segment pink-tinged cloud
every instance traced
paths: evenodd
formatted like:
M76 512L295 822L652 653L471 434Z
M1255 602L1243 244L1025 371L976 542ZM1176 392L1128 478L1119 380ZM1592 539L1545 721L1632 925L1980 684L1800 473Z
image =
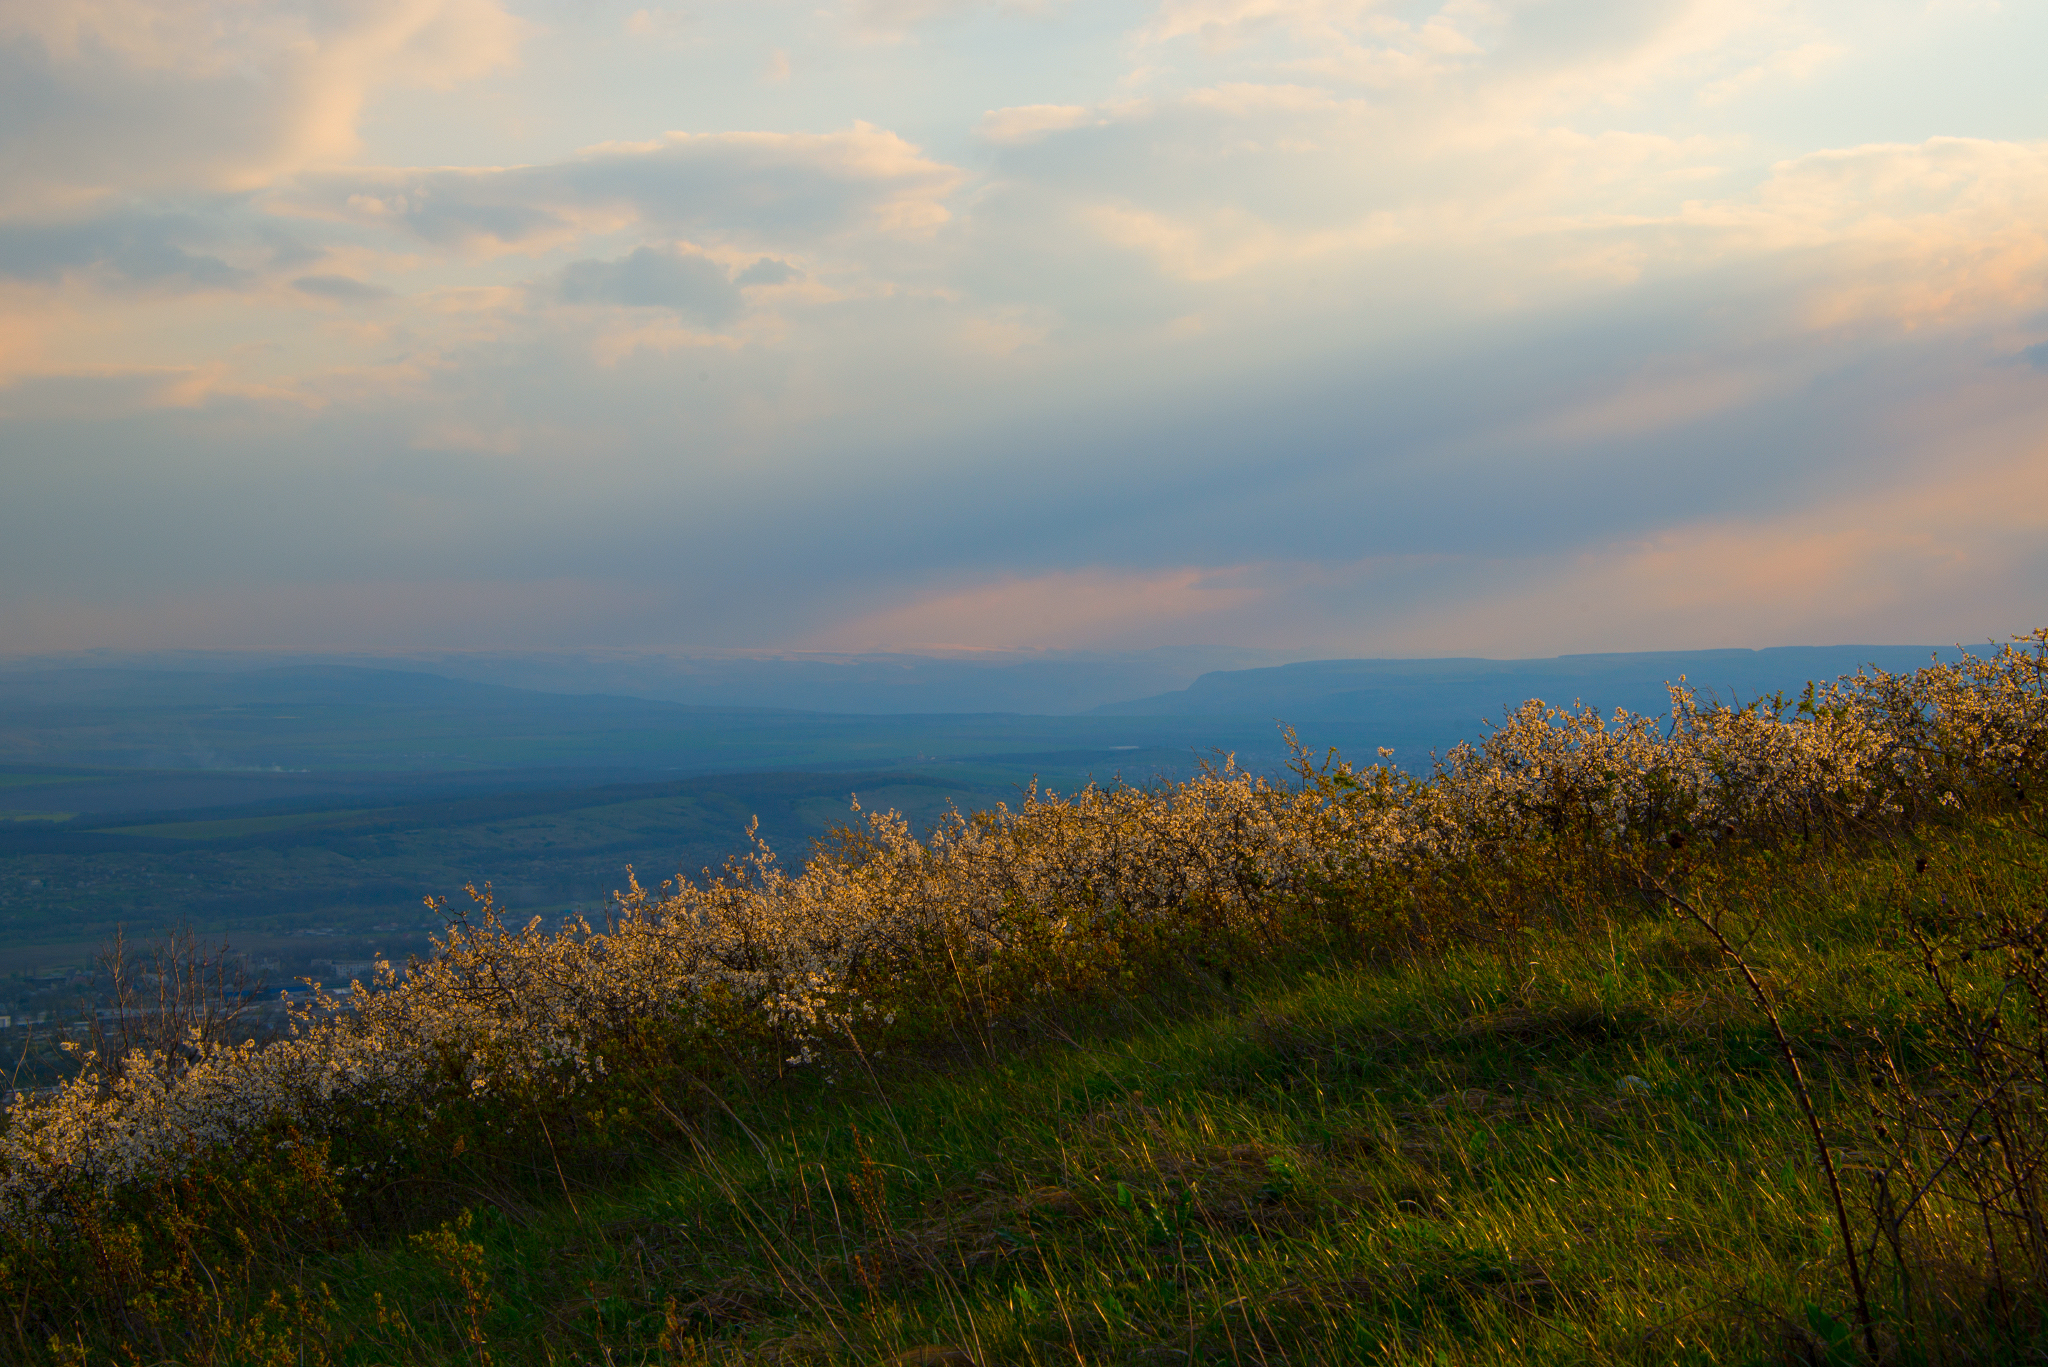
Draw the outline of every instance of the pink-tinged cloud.
M1862 641L1977 642L2048 624L2048 441L2037 437L2004 458L1971 468L1947 470L1773 518L1717 520L1546 560L1499 562L1490 576L1480 567L1458 599L1386 623L1383 637L1405 653L1513 656L1550 652Z

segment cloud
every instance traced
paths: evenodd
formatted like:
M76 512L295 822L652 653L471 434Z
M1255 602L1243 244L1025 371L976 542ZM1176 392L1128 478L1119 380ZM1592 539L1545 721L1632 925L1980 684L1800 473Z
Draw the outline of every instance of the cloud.
M366 171L312 178L306 190L283 201L295 210L369 226L397 227L436 246L482 252L549 250L591 234L634 227L657 234L766 242L813 241L844 233L925 234L949 220L948 198L964 180L961 171L925 156L918 148L893 133L862 123L831 135L746 132L711 134L672 133L647 142L603 144L565 162L503 169Z
M1675 519L1630 536L1566 536L1562 544L1516 554L1467 539L1442 539L1438 549L1317 559L1291 558L1280 540L1263 560L1158 569L1111 566L987 578L904 593L894 605L862 611L804 640L821 648L847 649L1016 642L1050 647L1223 639L1340 654L1520 656L1562 652L1857 641L1971 642L2037 625L2048 575L2048 447L2041 444L2038 404L1984 427L1955 423L1944 413L1920 413L1922 457L1845 495L1829 487L1736 515ZM1975 454L1944 461L1924 453L1949 444ZM1488 526L1489 511L1468 505L1454 514Z
M1847 49L1838 43L1815 41L1774 53L1766 60L1701 87L1697 99L1706 106L1729 101L1774 78L1781 78L1791 82L1803 82L1847 55Z
M1499 587L1386 626L1401 648L1422 651L1469 648L1475 640L1499 643L1494 653L1792 643L1843 639L1943 643L1979 641L2044 624L2040 606L2048 586L2048 449L2036 441L2010 456L1777 515L1676 526L1646 538L1593 547L1557 559L1500 563L1494 573Z
M357 118L370 91L388 85L446 86L510 64L526 27L492 0L294 0L272 5L223 0L98 0L93 4L0 0L0 214L72 215L120 196L244 192L355 150Z
M686 32L691 25L693 16L687 11L643 8L635 11L625 20L623 27L625 32L637 38L676 37Z
M249 270L235 266L210 252L189 250L196 241L216 246L226 235L219 224L192 214L115 213L90 222L61 224L0 223L0 275L50 284L74 275L97 275L110 285L219 290L241 287L253 278Z
M2047 406L2048 146L2025 120L1926 95L1927 122L1985 136L1928 138L1888 95L1898 78L1845 0L1455 0L1136 0L1023 26L989 3L695 6L686 41L647 43L623 8L551 10L554 38L511 71L520 24L487 0L109 0L41 7L0 0L0 610L70 605L100 633L147 633L152 603L182 630L252 643L310 613L378 639L688 640L702 645L1313 641L1334 653L1618 647L1742 630L1836 636L2020 607L2042 588L2039 526L2011 522ZM524 584L582 585L527 621L506 610ZM803 79L766 88L757 58L781 49ZM1954 95L1972 79L1960 60L1920 73ZM508 73L442 97L388 91ZM359 124L388 166L350 164ZM677 15L650 8L639 28L672 36ZM394 594L437 608L375 616Z
M1302 37L1373 33L1381 36L1409 31L1411 25L1387 15L1378 0L1163 0L1150 23L1139 30L1139 41L1156 45L1195 37L1216 46L1233 46L1263 32L1276 30Z
M993 143L1028 143L1046 134L1088 125L1099 121L1095 113L1085 106L1071 105L1031 105L992 110L983 116L976 130L982 138Z
M1690 212L1733 249L1807 255L1818 268L1804 304L1817 326L1876 316L1910 328L1985 312L2027 311L2048 302L2048 144L1940 137L1918 144L1877 144L1818 152L1779 164L1751 202L1700 206Z
M803 273L786 262L770 257L762 257L739 273L734 282L742 286L774 286L802 279Z
M1547 446L1579 445L1659 433L1749 404L1765 395L1798 387L1812 379L1798 367L1698 365L1683 366L1651 365L1585 396L1559 395L1550 410L1513 429L1512 441Z
M292 287L302 293L340 303L360 303L377 301L392 297L392 290L340 275L309 275L293 280Z
M1055 14L1066 8L1067 0L975 0L851 0L846 11L854 33L869 40L901 40L920 28L942 21L955 19L981 11L994 11L1010 17L1038 18Z
M1304 85L1235 83L1088 107L1028 107L985 114L981 126L993 147L991 173L971 229L989 235L988 252L1013 251L1041 260L1040 276L1100 289L1079 263L1121 252L1169 281L1197 287L1352 274L1361 290L1409 294L1409 282L1434 284L1433 307L1492 312L1749 263L1752 270L1784 277L1789 289L1775 317L1797 310L1799 330L1881 319L1908 326L2042 307L2048 253L2048 143L1938 137L1912 144L1876 143L1817 151L1737 174L1726 163L1740 149L1728 139L1618 131L1591 133L1443 98L1417 104L1366 99ZM1183 292L1179 315L1208 309Z
M1509 116L1557 119L1600 105L1612 112L1673 84L1692 90L1703 105L1726 102L1763 85L1806 80L1844 50L1827 39L1811 5L1785 5L1772 0L1587 0L1566 7L1518 0L1473 5L1465 0L1398 8L1372 0L1165 0L1135 36L1142 46L1194 44L1214 55L1254 51L1269 66L1321 80L1454 101L1479 118Z
M584 260L563 268L554 278L552 294L563 303L665 308L714 324L726 321L739 311L741 299L739 290L722 266L699 254L642 247L616 261Z
M1575 248L1567 235L1592 231L1609 238L1679 214L1703 191L1700 172L1717 148L1668 137L1615 134L1591 137L1551 125L1459 126L1435 106L1423 113L1307 86L1237 83L1193 90L1172 98L1121 102L1012 121L1004 110L983 120L1005 135L994 156L989 206L1071 238L1075 229L1151 259L1162 273L1187 281L1218 281L1263 268L1340 260L1420 247L1441 259L1463 253L1465 264L1447 274L1466 277L1488 257L1507 258L1526 277L1535 257Z

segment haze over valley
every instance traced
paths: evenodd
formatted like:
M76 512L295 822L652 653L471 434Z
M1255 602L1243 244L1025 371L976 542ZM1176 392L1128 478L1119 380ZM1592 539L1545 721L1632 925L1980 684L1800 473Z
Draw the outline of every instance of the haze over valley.
M25 661L0 672L0 972L36 975L81 966L116 927L145 938L186 924L299 974L423 950L440 921L421 902L487 882L516 914L601 913L629 865L652 884L680 869L693 876L745 850L749 823L792 866L852 807L900 810L922 830L946 812L1015 802L1024 787L1172 781L1224 760L1278 775L1289 763L1280 725L1294 726L1304 747L1371 761L1383 745L1413 771L1528 698L1656 714L1668 708L1667 679L1743 701L1869 665L1909 671L1937 653L1930 647L1850 647L1663 653L1520 660L1329 660L1204 671L1203 665L1255 652L1186 650L972 661L915 655L618 660L503 656L457 664L466 673L547 680L562 692L307 657L170 657L88 665L76 659ZM1096 701L1124 688L1178 684L1153 695ZM580 690L609 682L655 696Z

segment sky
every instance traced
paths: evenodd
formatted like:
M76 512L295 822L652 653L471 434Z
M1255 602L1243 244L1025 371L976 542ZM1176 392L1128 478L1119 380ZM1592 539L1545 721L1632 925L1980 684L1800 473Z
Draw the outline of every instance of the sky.
M2048 623L2048 4L2003 0L697 0L0 0L0 650L1125 649L1204 643L1330 655L1546 655L1575 651L1987 640Z

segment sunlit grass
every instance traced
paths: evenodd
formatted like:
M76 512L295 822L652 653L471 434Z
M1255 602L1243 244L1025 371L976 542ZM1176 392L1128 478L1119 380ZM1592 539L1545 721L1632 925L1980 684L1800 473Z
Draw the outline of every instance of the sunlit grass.
M994 1056L904 1059L728 1111L675 1098L677 1156L622 1182L481 1186L469 1203L492 1308L480 1321L495 1361L1482 1362L1753 1362L1850 1318L1811 1148L1762 1028L1717 956L1672 920L1636 913L1570 934L1544 933L1404 964L1319 958L1261 972L1200 1004L1181 994L1002 1027ZM1814 861L1778 872L1757 953L1814 1050L1898 999L1883 897L1907 855ZM380 1333L362 1330L344 1357L430 1361L476 1349L443 1256L404 1243L302 1268L338 1298L337 1325L373 1322L375 1295L439 1307ZM2038 887L2044 863L1996 833L1988 839L2011 878Z

